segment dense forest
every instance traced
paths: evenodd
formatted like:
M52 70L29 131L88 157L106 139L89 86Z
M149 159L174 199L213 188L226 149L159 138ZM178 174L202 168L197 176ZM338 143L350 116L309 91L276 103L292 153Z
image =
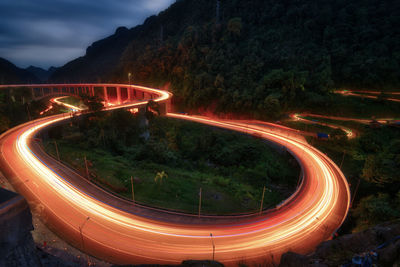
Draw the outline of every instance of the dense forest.
M128 72L133 73L133 83L162 87L167 85L175 94L177 102L188 108L206 107L214 109L218 105L217 111L230 112L248 112L259 117L268 112L270 117L277 117L287 110L307 106L326 106L327 96L334 88L377 88L387 90L399 88L400 80L400 5L398 1L361 0L351 1L308 1L304 0L290 1L264 0L252 1L180 0L157 16L149 17L143 24L132 29L120 28L113 36L95 43L88 50L86 56L67 64L53 75L54 80L73 79L77 81L110 81L128 82Z

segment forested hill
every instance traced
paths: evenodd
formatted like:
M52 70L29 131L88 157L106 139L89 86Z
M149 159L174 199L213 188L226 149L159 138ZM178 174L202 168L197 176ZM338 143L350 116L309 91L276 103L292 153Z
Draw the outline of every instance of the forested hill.
M98 81L128 81L127 73L131 72L135 83L157 86L169 84L177 97L183 99L188 106L197 106L216 102L226 110L255 109L260 112L264 110L282 110L306 101L312 104L321 101L326 93L335 88L374 88L385 89L400 88L400 1L392 0L314 0L233 0L229 1L205 0L180 0L158 15L148 18L143 25L130 29L121 29L114 35L93 45L84 57L67 64L53 75L53 80Z
M0 58L0 85L3 84L11 84L32 83L37 83L39 80L32 74L26 70L24 69L19 68L10 62L2 58Z

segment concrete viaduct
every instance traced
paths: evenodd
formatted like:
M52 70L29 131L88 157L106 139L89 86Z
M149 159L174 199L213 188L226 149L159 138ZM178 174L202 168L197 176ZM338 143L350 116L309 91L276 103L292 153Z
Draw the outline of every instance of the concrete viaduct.
M48 97L69 95L78 97L84 94L91 96L97 96L105 102L105 104L120 105L140 101L144 101L155 100L157 103L157 99L161 97L160 91L145 87L133 85L117 84L32 84L30 85L0 85L0 89L5 88L15 89L22 88L26 88L30 89L32 100L39 100ZM170 110L170 100L169 100L159 102L160 113L164 115Z

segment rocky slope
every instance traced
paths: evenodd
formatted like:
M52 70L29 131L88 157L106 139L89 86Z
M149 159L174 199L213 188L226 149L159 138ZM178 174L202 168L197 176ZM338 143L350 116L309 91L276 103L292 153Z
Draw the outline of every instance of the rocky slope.
M377 266L399 266L400 262L400 220L388 222L358 233L345 235L335 239L321 243L313 254L305 256L289 252L283 255L281 259L280 267L336 266L346 265L351 267L352 260L356 261L358 255L361 259L361 261L369 256L373 263L377 264Z

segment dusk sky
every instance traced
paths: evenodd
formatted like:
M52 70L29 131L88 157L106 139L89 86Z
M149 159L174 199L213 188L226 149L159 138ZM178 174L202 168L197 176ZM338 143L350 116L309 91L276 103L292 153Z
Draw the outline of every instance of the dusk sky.
M23 68L32 65L45 68L52 66L61 66L73 59L84 55L86 49L91 43L114 33L117 27L124 26L130 28L141 23L150 15L157 14L176 1L174 0L48 0L0 0L0 56Z

